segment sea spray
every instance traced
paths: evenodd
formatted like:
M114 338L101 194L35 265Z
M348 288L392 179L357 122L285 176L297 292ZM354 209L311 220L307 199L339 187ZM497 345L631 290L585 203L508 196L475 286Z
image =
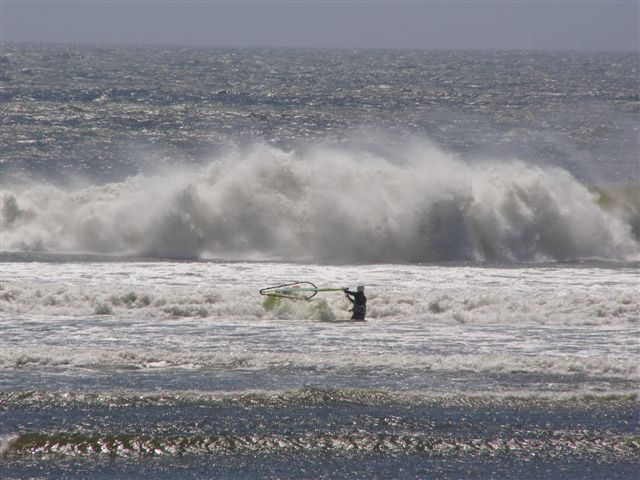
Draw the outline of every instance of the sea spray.
M49 185L29 184L3 186L1 244L4 251L41 251L147 255L156 257L271 259L334 262L416 262L458 260L503 261L557 261L583 259L632 260L639 257L640 247L632 227L638 212L629 212L629 204L621 208L602 203L601 197L561 168L536 166L520 161L466 161L426 143L414 143L391 157L364 150L338 149L318 146L299 154L260 144L219 157L196 170L132 177L124 181L69 190Z

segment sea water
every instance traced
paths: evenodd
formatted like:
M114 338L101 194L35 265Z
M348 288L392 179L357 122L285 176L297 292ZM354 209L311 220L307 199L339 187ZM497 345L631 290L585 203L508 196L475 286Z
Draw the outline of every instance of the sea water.
M0 301L0 475L9 478L633 478L640 467L640 341L637 56L624 54L220 49L67 46L13 44L2 50L2 207ZM350 322L349 303L341 292L320 292L312 301L273 300L258 293L262 287L309 280L319 287L367 287L367 323Z

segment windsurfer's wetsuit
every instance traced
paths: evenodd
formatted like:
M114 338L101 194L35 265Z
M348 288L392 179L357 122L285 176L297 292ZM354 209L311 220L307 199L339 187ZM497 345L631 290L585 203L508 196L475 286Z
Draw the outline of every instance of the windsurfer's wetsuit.
M354 292L344 289L345 295L346 293L348 300L354 304L352 310L353 314L351 318L352 320L363 321L365 320L366 310L366 304L367 300L364 292Z

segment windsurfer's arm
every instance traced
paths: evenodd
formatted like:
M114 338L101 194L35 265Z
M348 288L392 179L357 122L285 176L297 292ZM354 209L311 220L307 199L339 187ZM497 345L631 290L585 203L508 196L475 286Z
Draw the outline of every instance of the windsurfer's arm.
M350 291L346 288L344 288L343 291L344 292L346 297L351 303L355 303L354 298L351 297L356 294L355 293Z

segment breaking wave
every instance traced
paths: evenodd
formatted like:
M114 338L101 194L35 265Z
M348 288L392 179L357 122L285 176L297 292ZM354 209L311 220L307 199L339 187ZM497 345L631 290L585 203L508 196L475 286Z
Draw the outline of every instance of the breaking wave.
M521 161L469 163L426 144L416 144L392 155L319 146L304 153L288 152L263 145L225 155L196 170L132 177L119 183L71 189L42 184L3 185L0 242L3 251L74 252L196 258L272 259L331 262L413 262L451 260L506 261L556 261L595 258L613 260L637 260L640 250L636 229L640 212L636 200L618 202L615 195L598 193L582 184L564 169L529 165Z

